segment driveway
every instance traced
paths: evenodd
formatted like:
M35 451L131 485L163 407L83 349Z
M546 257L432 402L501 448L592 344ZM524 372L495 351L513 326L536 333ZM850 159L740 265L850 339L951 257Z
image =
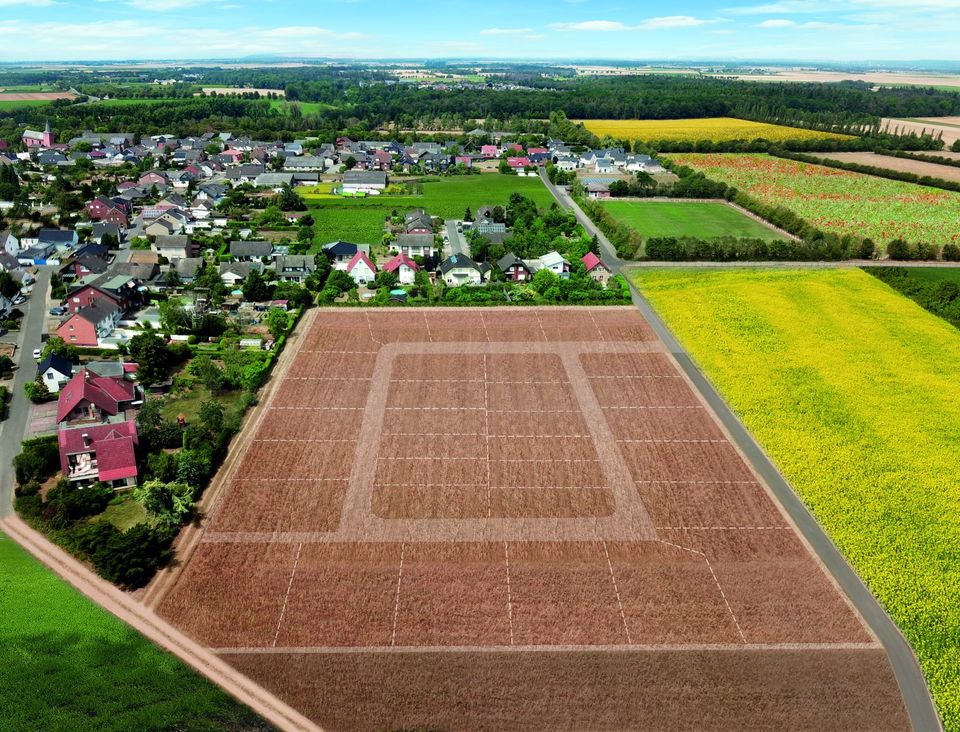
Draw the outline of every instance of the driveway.
M19 451L27 430L31 406L24 394L24 384L36 378L36 364L32 356L32 351L41 347L41 336L44 331L47 311L49 283L54 267L39 267L33 294L20 308L24 313L20 334L19 348L14 360L18 363L14 378L7 419L0 423L0 519L12 513L12 491L14 480L12 461Z
M464 234L458 231L458 222L455 220L446 220L445 225L448 233L450 254L453 255L462 254L468 257L471 256L470 246Z

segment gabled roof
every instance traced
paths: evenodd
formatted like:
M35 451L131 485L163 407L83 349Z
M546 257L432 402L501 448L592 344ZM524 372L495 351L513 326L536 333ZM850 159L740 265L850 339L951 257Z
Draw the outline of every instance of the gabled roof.
M38 366L38 374L43 374L51 368L57 372L65 376L70 377L73 372L73 364L67 359L57 354L53 353L45 358Z
M77 454L94 452L97 460L98 480L109 481L126 479L137 476L137 467L135 447L138 443L138 436L135 422L128 421L119 423L59 430L58 439L62 472L66 473L70 470L68 456Z
M587 272L594 270L598 266L599 266L609 271L609 269L600 259L597 255L592 252L589 252L581 258Z
M259 257L271 255L274 249L273 244L268 241L231 241L229 251L232 256L247 257Z
M134 400L136 393L136 386L125 379L101 376L92 371L88 366L80 369L60 391L58 399L57 421L61 422L80 404L84 401L90 402L109 415L114 416L119 413L121 403Z
M389 272L393 272L397 270L402 266L407 266L416 272L419 268L415 261L409 257L401 253L391 259L388 263L383 266L383 270Z
M355 255L359 248L360 247L356 244L340 240L322 246L323 251L334 256L342 257Z
M569 264L565 258L556 251L552 251L543 255L539 258L543 266L547 267L562 264Z
M507 254L497 262L497 266L500 270L505 272L513 266L518 265L522 267L529 272L530 270L529 266L512 252Z
M444 274L454 269L473 269L482 273L482 268L470 258L462 254L454 254L443 261L440 265L440 271Z
M357 251L347 266L346 270L349 274L358 264L362 262L369 268L372 273L377 271L376 267L366 254L362 251Z
M104 298L99 298L91 304L80 309L73 317L79 317L94 325L98 324L118 311L119 307L114 303Z

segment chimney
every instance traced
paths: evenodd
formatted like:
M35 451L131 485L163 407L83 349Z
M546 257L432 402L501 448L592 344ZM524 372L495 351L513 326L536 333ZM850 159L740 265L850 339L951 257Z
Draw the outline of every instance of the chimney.
M90 437L88 433L83 433L82 436L83 444L85 448L89 448L92 445Z
M89 373L88 371L85 367L83 370L84 377L84 381L87 382L89 381Z

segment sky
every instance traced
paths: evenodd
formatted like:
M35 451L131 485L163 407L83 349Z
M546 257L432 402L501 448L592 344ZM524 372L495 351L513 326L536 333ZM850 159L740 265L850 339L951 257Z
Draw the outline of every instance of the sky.
M262 54L356 58L432 58L734 60L766 59L828 61L931 59L949 61L960 60L960 0L694 0L681 3L617 0L487 0L402 3L392 0L75 0L0 0L0 61L56 61L126 59L194 59L233 58Z

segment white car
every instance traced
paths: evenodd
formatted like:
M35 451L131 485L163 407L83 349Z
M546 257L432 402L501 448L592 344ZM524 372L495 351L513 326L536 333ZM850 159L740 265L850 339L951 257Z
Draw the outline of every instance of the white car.
M33 357L35 360L39 360L42 354L42 350L39 348L33 350Z

